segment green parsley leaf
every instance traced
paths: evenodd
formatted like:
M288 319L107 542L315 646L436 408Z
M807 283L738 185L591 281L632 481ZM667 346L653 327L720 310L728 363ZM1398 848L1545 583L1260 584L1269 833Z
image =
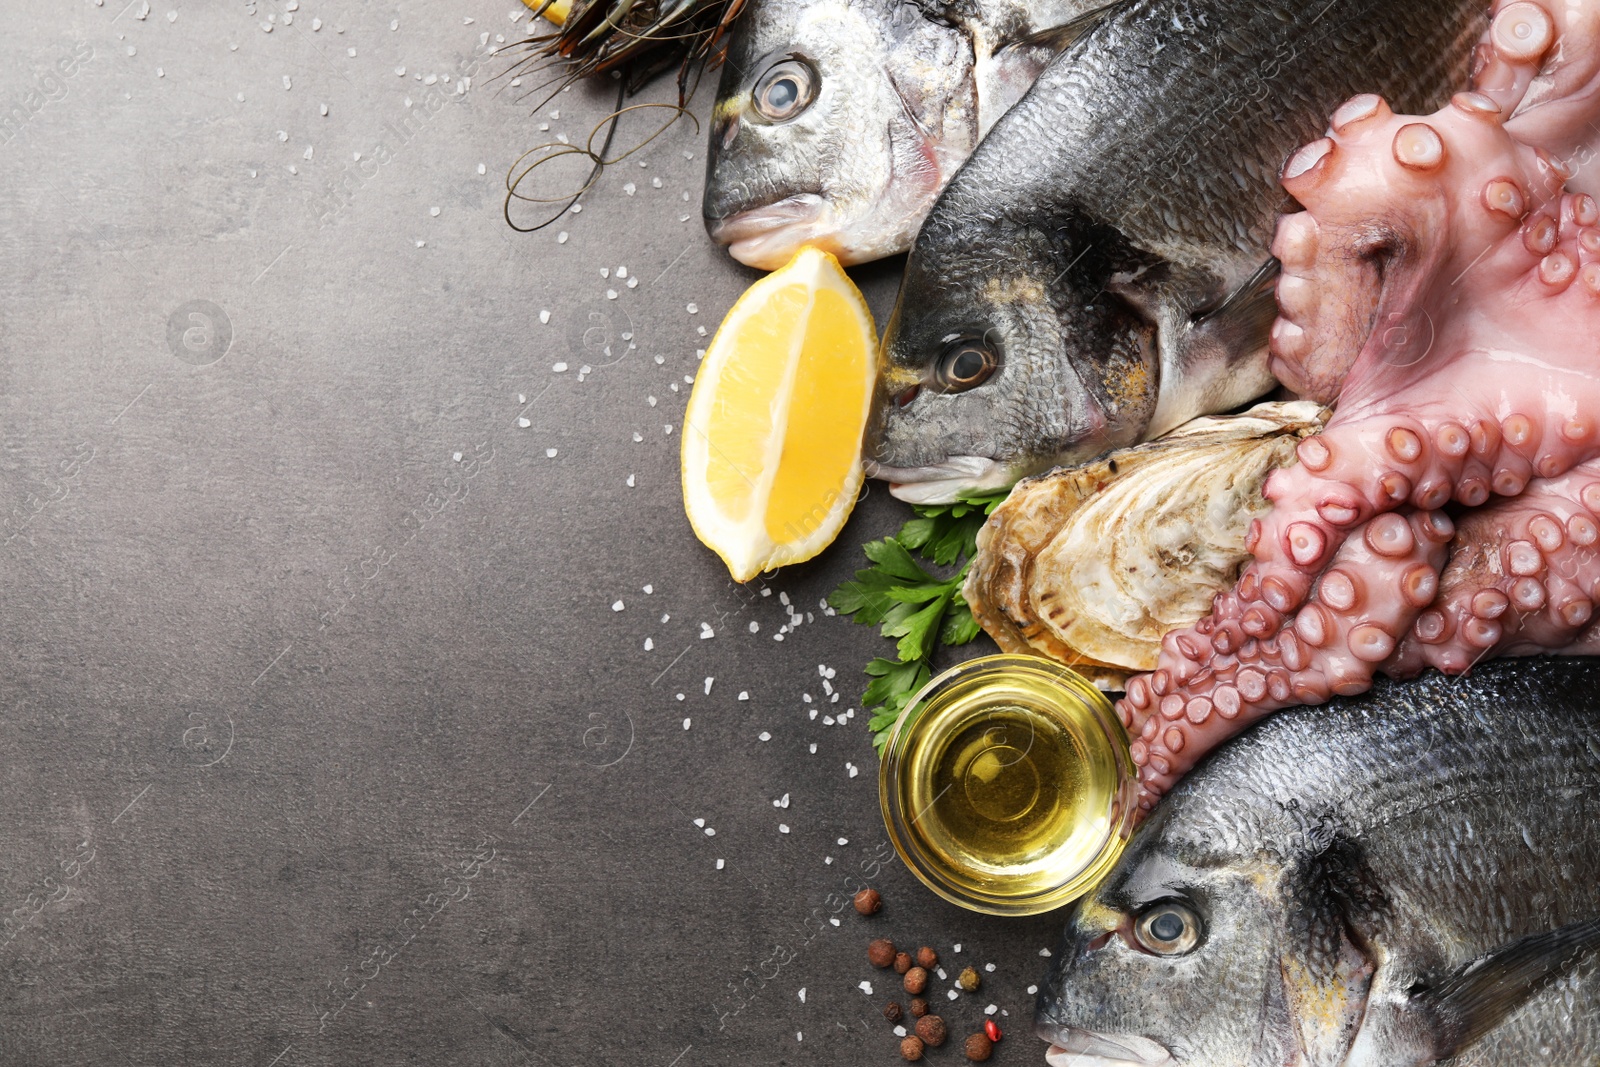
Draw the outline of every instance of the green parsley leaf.
M867 556L876 565L878 570L892 577L906 581L928 582L933 580L912 558L906 547L895 538L887 538L880 541L868 543L864 548Z
M981 631L963 597L962 588L979 533L989 515L1008 494L1001 492L965 497L951 505L914 505L915 517L907 521L896 536L868 543L863 548L872 566L859 571L828 598L831 607L865 625L877 625L886 638L897 639L896 658L876 657L864 669L871 680L861 697L879 754L910 701L931 680L933 658L939 647L970 644ZM956 568L946 579L932 575L919 564L913 553L941 568Z

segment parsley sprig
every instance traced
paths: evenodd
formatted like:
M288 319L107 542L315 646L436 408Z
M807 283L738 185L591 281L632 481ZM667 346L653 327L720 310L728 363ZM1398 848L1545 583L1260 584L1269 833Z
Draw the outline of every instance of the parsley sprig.
M895 658L875 657L864 670L871 679L862 697L875 745L881 755L893 726L913 696L930 680L938 647L968 645L981 632L961 591L976 548L975 540L990 513L1006 498L1003 492L963 498L952 505L914 505L917 517L905 523L895 536L868 543L863 549L873 565L860 571L831 595L828 602L838 612L851 615L858 624L879 626L884 637L897 640ZM930 573L916 560L918 556L944 571L956 568L947 578Z

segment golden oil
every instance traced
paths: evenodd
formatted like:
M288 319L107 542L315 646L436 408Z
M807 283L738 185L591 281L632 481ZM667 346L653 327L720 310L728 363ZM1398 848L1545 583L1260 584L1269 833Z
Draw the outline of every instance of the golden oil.
M969 661L935 679L908 708L886 750L879 783L886 823L904 861L937 893L963 906L995 914L1028 914L1055 908L1086 892L1115 863L1131 826L1134 780L1127 739L1106 698L1083 678L1059 664L1033 657L1007 655Z

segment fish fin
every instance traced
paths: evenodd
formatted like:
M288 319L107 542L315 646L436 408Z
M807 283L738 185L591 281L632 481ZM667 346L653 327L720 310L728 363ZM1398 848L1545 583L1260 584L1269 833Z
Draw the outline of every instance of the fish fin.
M1438 983L1412 994L1411 1007L1423 1017L1433 1034L1435 1058L1447 1059L1491 1031L1531 998L1600 945L1600 918L1525 936L1469 962Z
M1271 326L1277 314L1275 287L1279 264L1269 257L1239 286L1223 291L1223 281L1210 272L1159 260L1131 273L1113 275L1103 289L1122 300L1156 327L1160 366L1157 406L1146 428L1147 439L1163 434L1205 413L1230 410L1263 395L1276 386L1268 370L1266 357Z
M1266 343L1272 325L1277 316L1276 284L1282 270L1278 260L1269 257L1252 275L1214 306L1198 313L1193 321L1196 328L1216 333L1220 342L1233 351L1258 348Z
M1389 906L1358 844L1342 836L1331 835L1295 868L1284 886L1289 905L1284 911L1283 952L1280 963L1284 1001L1307 1064L1342 1064L1359 1032L1376 963L1364 930Z
M1109 2L1076 16L1062 24L1039 30L1008 44L1006 48L1041 49L1053 55L1066 50L1106 19L1121 9L1131 6L1134 0L1111 0Z
M986 135L995 121L1025 95L1045 69L1058 55L1084 36L1113 12L1128 5L1132 0L1114 0L1059 25L1030 33L1015 40L999 44L987 59L981 57L975 68L980 114L979 136Z

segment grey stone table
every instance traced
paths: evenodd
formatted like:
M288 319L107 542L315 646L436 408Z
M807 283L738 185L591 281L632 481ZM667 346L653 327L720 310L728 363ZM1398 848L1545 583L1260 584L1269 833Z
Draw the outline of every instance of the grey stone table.
M946 1001L955 968L933 991L957 1034L972 1032L991 1003L1009 1034L994 1063L1042 1063L1027 988L1041 978L1060 917L1002 922L933 899L891 856L877 810L874 756L860 711L861 667L884 642L818 605L905 511L876 488L824 558L745 589L690 534L677 489L678 425L707 335L752 277L708 244L697 214L705 147L687 121L605 175L577 212L538 234L516 234L501 217L506 171L524 150L560 136L580 142L611 105L610 93L574 89L536 111L497 48L527 35L517 0L57 0L0 5L0 272L0 435L0 811L0 1065L825 1065L895 1063L897 1043L878 1012L891 985L864 960L870 935L935 945L950 963L994 964L979 994ZM871 923L842 908L850 889L871 880L888 904ZM861 276L880 317L893 296L894 265ZM626 117L619 146L656 120Z

